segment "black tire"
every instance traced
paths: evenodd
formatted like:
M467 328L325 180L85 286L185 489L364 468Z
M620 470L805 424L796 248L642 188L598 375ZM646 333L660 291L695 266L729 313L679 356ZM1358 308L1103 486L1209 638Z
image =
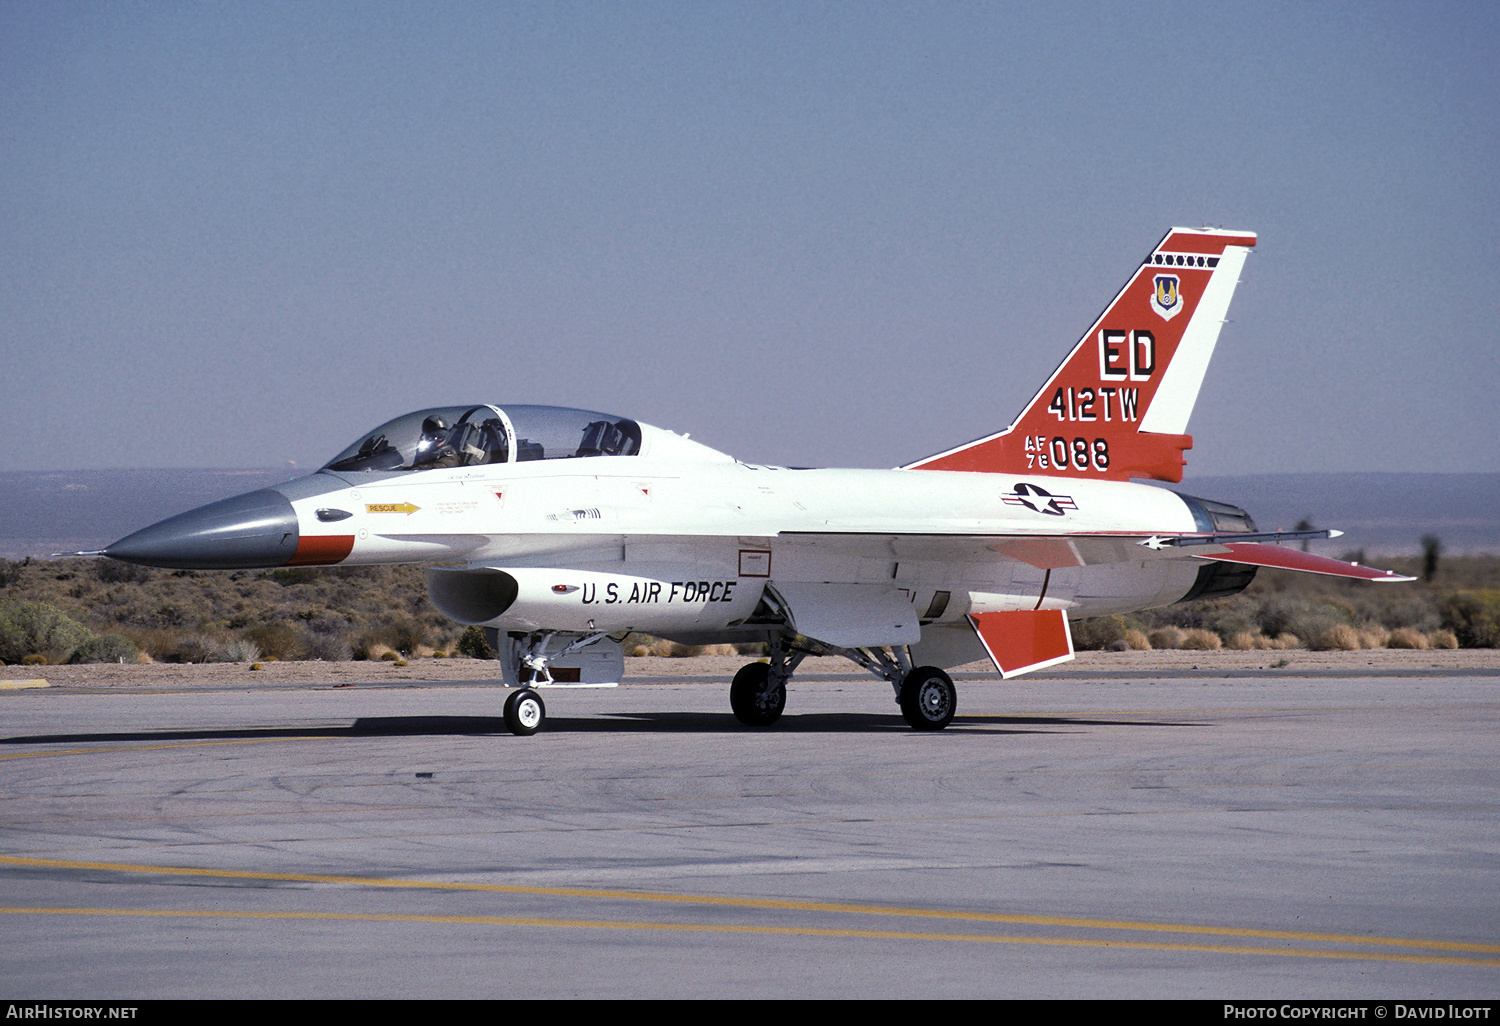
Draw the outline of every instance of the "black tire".
M731 685L730 700L733 713L741 723L753 727L764 727L775 723L781 715L784 708L786 697L785 686L779 686L767 693L765 689L770 673L770 665L758 662L745 665L737 672Z
M951 721L956 710L956 689L950 677L940 668L928 666L915 668L903 681L899 702L904 719L913 729L934 731L944 729Z
M509 695L504 705L504 717L507 728L514 734L521 736L528 736L538 732L545 719L545 706L538 693L528 688L522 688Z

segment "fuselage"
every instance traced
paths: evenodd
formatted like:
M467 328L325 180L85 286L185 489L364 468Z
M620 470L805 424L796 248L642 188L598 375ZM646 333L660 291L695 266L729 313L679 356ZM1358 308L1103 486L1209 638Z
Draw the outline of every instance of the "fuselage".
M447 616L504 630L637 631L706 637L753 631L766 589L837 586L856 596L899 597L922 625L956 623L972 612L1062 608L1073 618L1167 604L1186 596L1200 578L1201 564L1141 547L1142 536L1203 530L1202 513L1166 489L1123 482L928 470L794 469L747 464L667 431L640 424L639 453L394 470L332 469L172 518L114 545L111 556L162 565L225 567L426 563L432 600Z

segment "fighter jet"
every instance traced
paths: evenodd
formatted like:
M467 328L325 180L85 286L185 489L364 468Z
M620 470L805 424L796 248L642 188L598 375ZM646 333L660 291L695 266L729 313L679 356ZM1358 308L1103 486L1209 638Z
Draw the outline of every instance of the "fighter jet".
M1069 621L1238 593L1263 565L1381 582L1410 579L1271 543L1334 535L1329 531L1261 532L1244 509L1133 481L1179 483L1191 437L1185 431L1254 233L1174 227L1164 236L1008 429L896 469L793 469L744 462L672 432L617 415L547 406L477 403L409 412L361 436L311 476L203 506L136 532L102 551L114 559L169 568L229 569L400 563L422 563L432 604L457 623L481 626L497 651L507 726L518 735L534 733L546 717L538 687L615 685L623 676L622 638L637 631L689 644L761 643L770 658L743 666L729 688L733 714L748 727L768 727L783 714L787 683L808 654L841 655L890 683L905 721L918 730L942 730L956 713L958 695L946 669L988 658L1005 679L1073 658Z

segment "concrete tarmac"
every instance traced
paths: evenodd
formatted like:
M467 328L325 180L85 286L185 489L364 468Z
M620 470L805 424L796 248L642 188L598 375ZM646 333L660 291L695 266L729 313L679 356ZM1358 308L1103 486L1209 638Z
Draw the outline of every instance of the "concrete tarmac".
M1083 997L1489 999L1500 995L1500 677L1493 672L1290 677L1278 672L1105 675L1013 681L959 679L959 717L937 735L907 729L885 683L824 673L791 684L785 717L768 731L742 729L728 712L727 679L545 692L549 717L541 734L515 738L500 719L505 691L485 682L106 690L60 687L0 692L0 990L5 999L700 997Z

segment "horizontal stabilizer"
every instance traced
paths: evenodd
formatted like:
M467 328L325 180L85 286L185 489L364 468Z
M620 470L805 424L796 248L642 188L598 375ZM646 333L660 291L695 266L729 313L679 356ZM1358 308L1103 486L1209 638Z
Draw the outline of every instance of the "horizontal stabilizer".
M1221 546L1225 551L1221 553L1190 553L1197 558L1292 570L1372 581L1406 582L1416 578L1396 574L1390 571L1363 566L1280 546L1249 542L1226 542Z
M1023 610L970 614L968 618L1002 677L1006 679L1073 659L1074 653L1068 621L1063 610Z

